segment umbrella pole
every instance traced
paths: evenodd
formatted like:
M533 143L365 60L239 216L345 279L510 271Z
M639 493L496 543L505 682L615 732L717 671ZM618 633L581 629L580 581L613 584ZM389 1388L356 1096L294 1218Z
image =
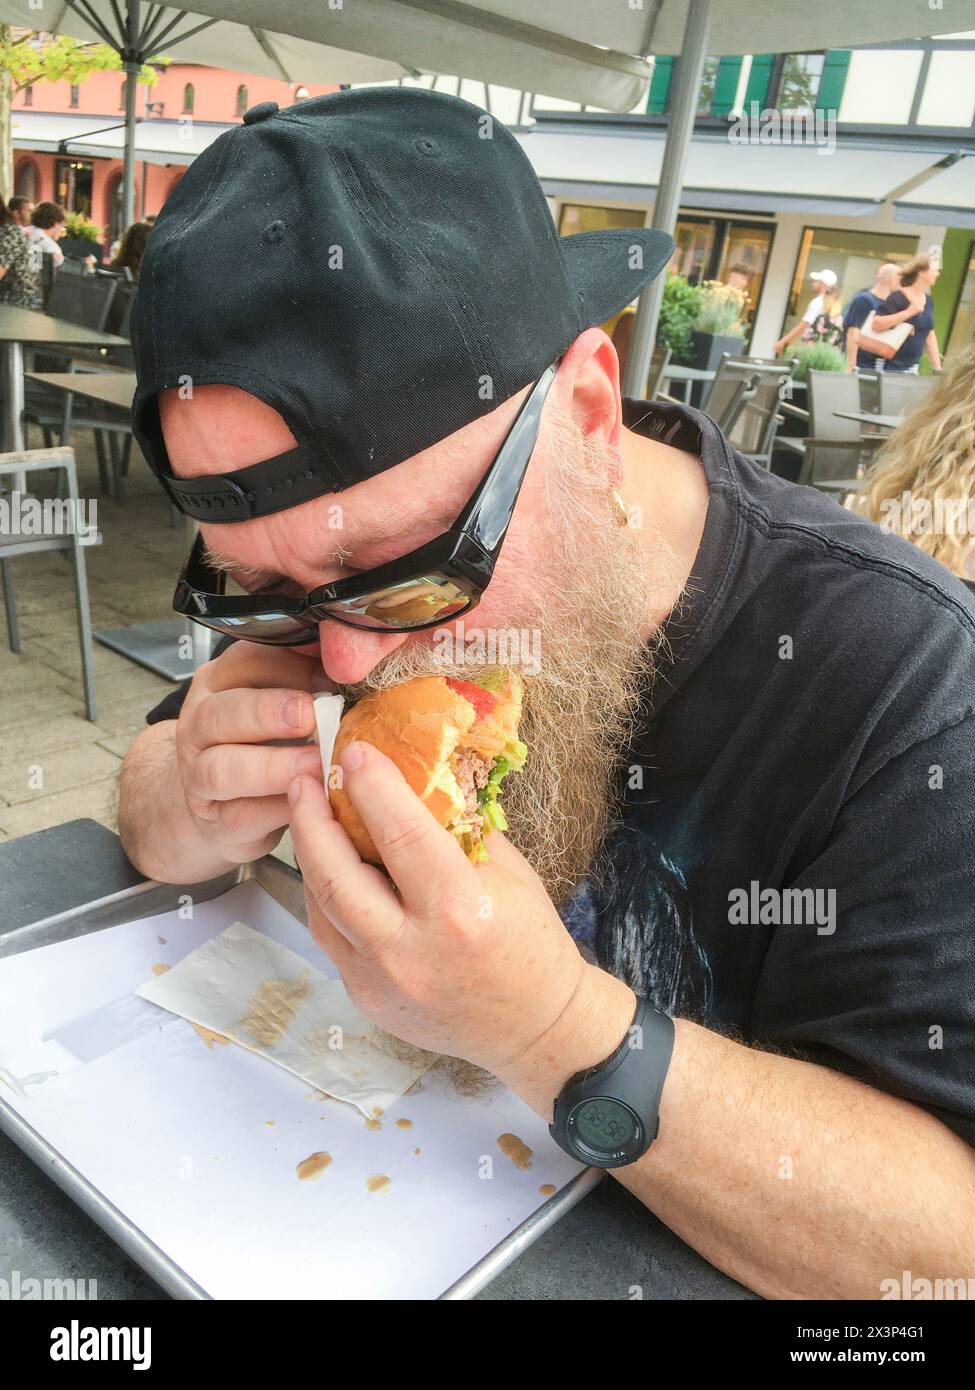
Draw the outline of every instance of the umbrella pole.
M689 145L693 132L704 62L707 55L712 0L689 0L684 36L677 67L677 81L670 113L664 153L654 207L651 226L672 235L676 224ZM666 276L664 271L644 289L640 297L623 384L624 394L642 399L645 393Z
M126 75L125 126L125 137L123 157L122 196L122 234L135 220L135 171L137 84L142 65L137 52L137 46L140 27L140 0L127 0L127 16L123 64Z

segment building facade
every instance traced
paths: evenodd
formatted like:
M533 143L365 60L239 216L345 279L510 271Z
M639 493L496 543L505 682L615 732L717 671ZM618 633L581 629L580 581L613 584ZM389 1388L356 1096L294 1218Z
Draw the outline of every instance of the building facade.
M40 82L24 89L13 100L14 191L35 201L50 200L90 217L102 230L106 248L120 235L123 131L125 108L125 73L113 71L93 74L82 83ZM283 107L336 89L332 86L301 86L274 79L207 67L174 63L158 69L155 85L139 84L135 207L139 217L157 212L191 160L221 133L239 123L248 106L273 100Z

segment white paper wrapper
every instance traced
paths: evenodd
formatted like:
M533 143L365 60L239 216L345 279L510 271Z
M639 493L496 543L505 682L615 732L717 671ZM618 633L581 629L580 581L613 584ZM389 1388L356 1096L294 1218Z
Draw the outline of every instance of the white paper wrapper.
M341 695L324 693L315 697L314 703L317 735L325 779L325 788L329 788L332 757L335 740L344 708L344 699Z
M355 1105L368 1119L390 1107L436 1060L433 1055L389 1038L366 1019L352 1004L341 981L330 979L298 955L238 921L165 972L137 989L136 994L198 1025L219 1034L289 1070L329 1096Z

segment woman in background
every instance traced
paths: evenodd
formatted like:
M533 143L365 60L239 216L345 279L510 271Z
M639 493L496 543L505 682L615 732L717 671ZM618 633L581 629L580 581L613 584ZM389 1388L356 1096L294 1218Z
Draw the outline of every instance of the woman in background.
M40 309L41 305L41 296L38 273L31 244L5 204L0 199L0 303Z
M941 370L941 355L934 328L934 313L931 289L940 274L940 262L930 254L921 254L912 258L902 270L900 285L874 313L873 328L879 333L906 322L914 329L893 357L884 363L884 371L917 373L922 354L926 351L935 371Z
M134 279L138 280L141 265L151 227L147 221L134 222L126 231L117 252L109 264L108 269L116 271L129 269Z
M921 403L880 448L860 493L853 500L853 509L909 540L969 583L975 580L975 344L957 357Z

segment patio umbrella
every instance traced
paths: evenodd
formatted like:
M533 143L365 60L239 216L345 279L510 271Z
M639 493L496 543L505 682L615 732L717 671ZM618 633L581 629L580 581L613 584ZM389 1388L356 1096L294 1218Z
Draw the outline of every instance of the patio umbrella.
M382 81L423 72L456 75L616 111L630 111L641 101L652 71L648 54L680 54L665 153L654 206L653 226L673 232L705 56L762 52L793 52L914 37L922 26L929 33L950 33L965 25L956 2L933 8L908 0L784 0L761 8L755 0L619 0L613 5L582 0L342 0L202 0L189 9L137 0L51 0L43 20L46 31L106 42L118 50L131 77L146 59L173 51L183 61L320 84ZM627 367L626 390L639 394L646 380L663 282L659 277L642 295ZM136 82L127 82L123 205L126 224L134 219L134 186ZM0 0L0 21L16 26L35 23L38 15L21 0Z
M651 64L636 54L646 20L622 4L618 13L596 23L583 0L509 0L489 6L452 0L304 0L200 0L190 8L149 3L145 0L57 0L44 11L43 31L105 43L119 52L127 76L136 76L146 59L171 54L180 61L315 84L376 82L429 73L454 75L622 111L629 110L641 99L651 76ZM123 168L123 212L125 225L134 220L136 82L127 82ZM20 0L0 0L0 22L20 27L39 24L39 17Z

